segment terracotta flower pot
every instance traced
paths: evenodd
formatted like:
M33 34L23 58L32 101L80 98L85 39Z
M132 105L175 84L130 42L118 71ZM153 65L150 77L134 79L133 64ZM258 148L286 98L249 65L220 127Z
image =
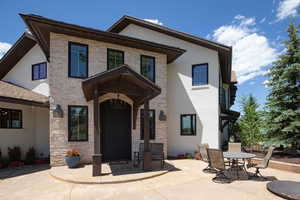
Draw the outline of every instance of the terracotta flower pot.
M65 157L65 161L69 168L77 168L79 165L80 160L80 156L70 156L68 157L69 156Z

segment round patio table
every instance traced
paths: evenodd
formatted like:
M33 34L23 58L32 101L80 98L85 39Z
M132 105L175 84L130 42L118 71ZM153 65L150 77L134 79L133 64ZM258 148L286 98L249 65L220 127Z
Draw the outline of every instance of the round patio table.
M291 200L300 200L300 182L288 181L284 181L276 180L267 184L267 189L273 193L283 198Z
M237 179L240 179L239 175L239 171L244 171L244 175L245 173L246 175L247 180L249 177L248 173L244 165L243 164L242 168L238 161L240 159L250 159L255 157L256 155L254 154L242 152L223 152L223 156L228 159L233 160L231 167L231 168L235 170L236 172Z
M233 159L248 159L253 158L257 155L254 154L242 152L225 152L223 153L224 157L224 158Z

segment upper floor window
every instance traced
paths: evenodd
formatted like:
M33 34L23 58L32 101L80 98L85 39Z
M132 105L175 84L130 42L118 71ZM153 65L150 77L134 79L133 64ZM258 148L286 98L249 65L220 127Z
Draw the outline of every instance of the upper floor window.
M155 58L150 56L141 55L141 74L152 81L155 82Z
M68 123L69 141L87 141L88 139L88 107L86 106L69 106L68 109Z
M22 111L20 110L8 109L4 108L0 108L0 128L22 128Z
M151 109L149 111L149 129L150 139L153 140L155 139L155 110ZM140 116L140 125L141 131L140 129L141 136L141 140L144 140L144 109L141 109Z
M38 80L47 78L47 66L46 62L42 62L44 63L40 63L32 65L32 80Z
M181 125L181 135L196 135L196 114L182 114L181 117L180 121Z
M78 78L84 78L88 77L88 47L87 45L71 42L69 42L69 77Z
M107 69L109 70L113 68L118 67L123 64L124 64L124 52L122 51L111 49L107 49Z
M208 65L206 62L205 64L201 64L193 65L192 68L192 84L193 86L202 85L207 85L208 83Z

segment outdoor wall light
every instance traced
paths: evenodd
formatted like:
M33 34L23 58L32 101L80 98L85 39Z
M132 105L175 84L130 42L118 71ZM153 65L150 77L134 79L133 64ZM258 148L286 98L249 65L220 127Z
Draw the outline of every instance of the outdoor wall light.
M167 119L167 117L163 110L161 110L159 114L159 120L162 121L166 121Z
M58 104L56 104L53 110L53 117L56 118L63 118L63 111L60 105Z

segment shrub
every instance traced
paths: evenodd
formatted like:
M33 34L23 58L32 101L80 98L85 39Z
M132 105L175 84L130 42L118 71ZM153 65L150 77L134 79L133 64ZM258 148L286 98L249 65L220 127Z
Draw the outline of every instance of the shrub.
M12 148L8 147L8 152L9 160L12 161L20 161L21 159L21 151L20 147L16 146Z
M25 163L28 164L33 164L35 162L36 156L36 152L34 148L32 147L30 148L29 148L28 152L26 154L26 158Z

